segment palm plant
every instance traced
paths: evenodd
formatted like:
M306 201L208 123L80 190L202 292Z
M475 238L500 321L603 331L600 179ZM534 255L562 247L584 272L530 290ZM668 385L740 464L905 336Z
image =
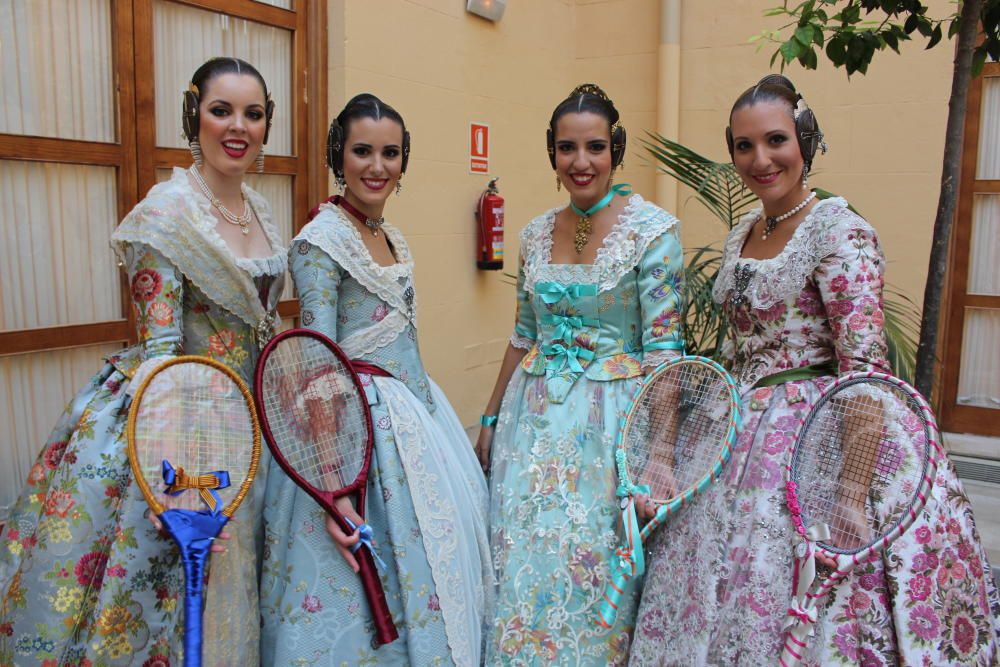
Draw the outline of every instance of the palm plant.
M718 218L728 233L740 218L752 209L758 200L743 184L731 163L716 162L680 144L655 133L647 133L649 137L641 142L657 164L658 169L693 190L695 198ZM729 333L729 322L722 307L713 300L712 292L722 259L722 248L712 244L686 249L687 261L685 266L686 300L683 313L684 338L688 352L718 359L721 355L721 348ZM896 288L889 286L886 290L884 310L890 362L894 375L911 382L915 364L916 343L919 332L920 318L915 303ZM834 195L814 187L820 200Z

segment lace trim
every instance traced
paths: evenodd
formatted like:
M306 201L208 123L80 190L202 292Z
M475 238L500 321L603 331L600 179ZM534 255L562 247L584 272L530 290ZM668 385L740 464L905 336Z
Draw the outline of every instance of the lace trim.
M343 268L366 289L406 316L416 326L417 301L413 283L413 261L407 244L401 232L389 223L384 224L382 228L393 247L398 261L394 265L383 267L373 260L358 230L347 218L341 209L329 203L320 206L320 213L294 238L293 243L304 240L321 249Z
M392 310L385 318L371 326L355 332L341 340L339 344L346 354L353 359L361 358L389 345L393 342L405 331L409 321L404 313L398 310Z
M555 216L566 207L553 209L532 220L521 234L521 244L525 259L525 289L533 294L535 284L540 281L540 274L549 266L578 266L587 271L591 281L597 283L599 292L611 291L626 273L636 266L652 242L664 233L674 228L678 222L676 218L651 202L647 202L637 193L630 197L617 222L606 236L597 251L594 265L551 265L552 234Z
M509 340L511 346L517 349L530 350L535 345L535 341L519 334L513 333Z
M654 369L660 365L676 357L680 356L680 352L676 350L663 349L659 350L653 350L643 354L642 363L642 371L648 371Z
M843 232L845 225L868 227L868 223L847 208L847 203L843 198L833 197L819 202L799 225L781 252L774 257L762 260L741 257L742 248L751 227L761 214L762 209L756 209L743 217L730 233L725 245L723 264L713 289L713 298L718 303L724 303L734 288L736 265L747 265L754 270L744 294L753 309L765 310L797 293L822 260L834 252L846 238Z
M276 307L282 291L287 263L284 245L270 219L269 206L259 194L248 188L248 193L271 247L282 249L273 256L261 258L238 258L215 229L216 219L211 213L209 201L191 187L186 169L175 168L171 180L155 185L145 198L126 217L111 236L111 245L120 260L126 262L126 247L135 244L146 245L158 251L215 304L231 312L253 328L260 326ZM260 304L259 291L253 279L262 275L272 275L276 278L269 290L267 309Z
M459 562L459 547L455 516L471 508L458 508L438 491L439 483L437 475L428 468L423 458L431 456L426 443L428 435L411 412L398 410L397 405L405 403L393 393L400 390L391 382L376 381L376 385L386 399L397 447L410 490L417 491L410 494L417 516L427 560L431 568L452 659L457 666L478 664L477 648L473 647L467 632L468 614L477 612L465 605L467 580L462 576L462 567ZM475 598L482 599L482 591L476 591Z

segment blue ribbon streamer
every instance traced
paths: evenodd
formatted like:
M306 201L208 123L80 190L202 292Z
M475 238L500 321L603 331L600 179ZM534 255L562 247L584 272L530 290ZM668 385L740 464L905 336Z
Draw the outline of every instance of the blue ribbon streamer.
M374 540L374 532L370 525L365 523L359 527L345 515L345 520L352 530L357 530L359 534L359 541L353 545L350 549L352 553L356 553L360 548L365 547L369 550L381 571L386 570L386 565L379 555L375 547Z
M584 372L584 369L579 360L591 361L595 356L594 352L590 350L576 346L567 347L560 343L556 343L552 345L543 347L541 351L544 355L554 357L547 361L546 368L555 372L560 372L568 365L571 371L578 373Z
M546 281L536 284L536 292L546 304L552 305L564 299L572 301L580 298L584 296L597 296L597 286L593 284L577 284L563 285L562 283Z

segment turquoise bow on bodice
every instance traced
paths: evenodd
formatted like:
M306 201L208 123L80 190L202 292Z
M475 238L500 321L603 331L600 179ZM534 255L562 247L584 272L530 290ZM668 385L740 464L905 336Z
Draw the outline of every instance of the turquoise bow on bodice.
M599 325L598 321L593 319L580 316L572 316L564 314L556 314L552 313L547 316L547 322L555 327L553 336L553 340L562 340L566 343L571 343L576 333L584 327L595 327Z
M541 282L536 285L536 292L546 304L554 304L564 299L572 301L584 296L597 296L597 286L593 284L574 284L566 285L556 282Z
M593 351L577 346L567 347L560 343L556 343L552 345L543 347L541 351L544 355L553 357L547 362L546 369L556 372L560 372L568 365L571 371L578 373L582 373L584 369L579 360L591 361L595 356Z

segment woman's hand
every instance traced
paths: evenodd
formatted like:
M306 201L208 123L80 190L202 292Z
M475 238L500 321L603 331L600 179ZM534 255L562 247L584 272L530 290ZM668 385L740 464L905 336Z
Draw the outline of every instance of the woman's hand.
M495 428L494 426L481 426L475 449L478 459L485 474L488 471L490 459L490 451Z
M359 542L360 538L359 530L355 529L350 535L344 532L335 520L328 514L326 518L326 529L334 541L338 551L355 573L359 572L359 564L351 548ZM365 522L356 511L350 501L346 498L341 498L336 501L337 509L356 526L361 527Z

